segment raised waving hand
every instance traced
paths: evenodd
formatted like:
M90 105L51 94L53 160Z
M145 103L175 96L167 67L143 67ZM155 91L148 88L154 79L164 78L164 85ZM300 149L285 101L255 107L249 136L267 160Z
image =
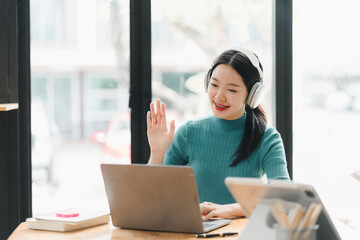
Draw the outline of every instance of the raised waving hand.
M170 145L174 137L175 127L175 122L173 119L170 124L170 129L168 130L166 117L166 113L165 104L157 100L156 103L156 112L155 109L154 103L150 103L150 110L147 114L147 131L149 146L150 144L151 154L149 164L163 164L164 157L166 152Z

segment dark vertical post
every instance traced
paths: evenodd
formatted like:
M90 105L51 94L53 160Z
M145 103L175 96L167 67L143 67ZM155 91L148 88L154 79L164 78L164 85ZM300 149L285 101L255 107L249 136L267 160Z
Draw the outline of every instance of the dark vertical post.
M292 56L292 0L275 0L275 54L275 66L276 88L276 126L283 139L287 158L288 169L291 180L293 177L293 146L292 111Z
M130 3L130 95L129 106L131 110L131 158L132 163L147 163L150 153L146 131L146 112L148 111L151 100L151 0L131 0Z
M19 170L20 182L20 212L19 216L21 221L24 221L27 217L32 216L32 177L31 173L32 169L31 164L31 98L30 53L30 9L29 0L18 0L18 9L17 13L18 19L18 31L17 35L18 47L18 62L17 66L18 72L18 81L14 81L15 83L11 85L11 90L16 85L18 90L19 112L19 121L18 125L19 135L19 154L20 166Z
M0 111L0 202L0 239L6 239L17 226L28 217L31 216L31 209L32 205L31 196L31 143L30 120L30 50L29 27L29 0L0 0L0 104L18 103L19 109Z
M5 103L9 102L10 92L9 86L8 71L8 63L7 59L8 51L8 27L7 22L8 24L7 15L7 1L5 0L0 0L0 103Z
M10 214L10 194L9 163L9 126L9 116L8 112L4 112L0 111L0 214L0 239L6 239L11 231L9 226L8 221ZM10 100L10 94L8 72L8 28L7 1L3 0L0 0L0 104L8 103Z
M10 139L9 134L10 112L4 112L0 111L0 213L1 211L0 218L0 239L7 239L11 231L9 224L9 218L11 214L10 207L11 198L10 193L10 187L11 181L10 183L9 164L10 166L9 159L9 155L11 150L9 148L9 143Z
M18 86L19 70L18 72L19 67L18 63L19 59L19 49L20 45L19 44L18 33L21 34L20 28L18 30L19 22L19 15L18 17L19 2L17 1L7 1L7 9L8 23L7 21L8 29L8 74L9 84L10 98L10 102L18 102Z
M1 205L5 208L2 212L6 213L5 216L1 216L2 218L1 233L2 231L3 236L8 237L11 232L20 224L21 220L20 218L21 212L20 208L22 203L21 194L21 178L19 168L20 170L19 148L18 141L19 143L18 130L18 119L19 113L17 109L4 112L0 112L2 121L5 121L3 125L0 126L2 132L5 133L6 139L3 139L4 143L1 145L3 149L0 154L3 162L5 166L2 173L6 179L5 184L7 185L2 186L2 190L5 190L2 198L6 199L7 205ZM6 150L3 148L8 148Z

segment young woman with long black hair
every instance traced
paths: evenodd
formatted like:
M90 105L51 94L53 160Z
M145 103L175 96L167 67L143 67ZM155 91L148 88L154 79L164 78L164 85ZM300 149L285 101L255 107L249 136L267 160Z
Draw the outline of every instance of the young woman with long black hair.
M187 165L193 167L195 174L199 194L201 210L205 219L216 217L229 218L243 215L240 207L234 200L224 183L224 179L229 176L242 177L262 177L265 173L268 178L289 180L283 143L280 135L275 128L267 126L267 120L264 112L259 104L264 93L263 72L261 63L254 53L246 49L239 50L228 50L222 53L214 62L205 77L205 85L213 115L208 117L187 122L178 128L174 138L175 128L175 122L171 121L169 130L167 126L165 105L159 101L156 102L156 111L154 103L150 103L150 110L147 115L148 138L151 151L149 164L180 165Z

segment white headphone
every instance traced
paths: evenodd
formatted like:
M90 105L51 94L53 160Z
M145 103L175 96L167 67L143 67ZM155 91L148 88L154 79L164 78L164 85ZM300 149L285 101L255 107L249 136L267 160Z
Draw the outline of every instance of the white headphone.
M260 67L260 63L258 58L256 57L254 53L246 49L242 48L238 50L243 53L250 61L252 64L258 71L260 77L259 82L255 82L250 91L247 98L247 104L248 104L250 108L255 109L260 103L265 92L265 85L263 82L263 72Z

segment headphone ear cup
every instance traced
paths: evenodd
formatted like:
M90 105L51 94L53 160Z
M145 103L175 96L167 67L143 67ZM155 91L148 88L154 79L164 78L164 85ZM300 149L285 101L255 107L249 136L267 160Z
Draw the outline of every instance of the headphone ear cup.
M248 95L247 100L247 104L248 104L250 108L255 109L260 103L265 92L265 86L264 84L260 82L256 82L253 86Z

